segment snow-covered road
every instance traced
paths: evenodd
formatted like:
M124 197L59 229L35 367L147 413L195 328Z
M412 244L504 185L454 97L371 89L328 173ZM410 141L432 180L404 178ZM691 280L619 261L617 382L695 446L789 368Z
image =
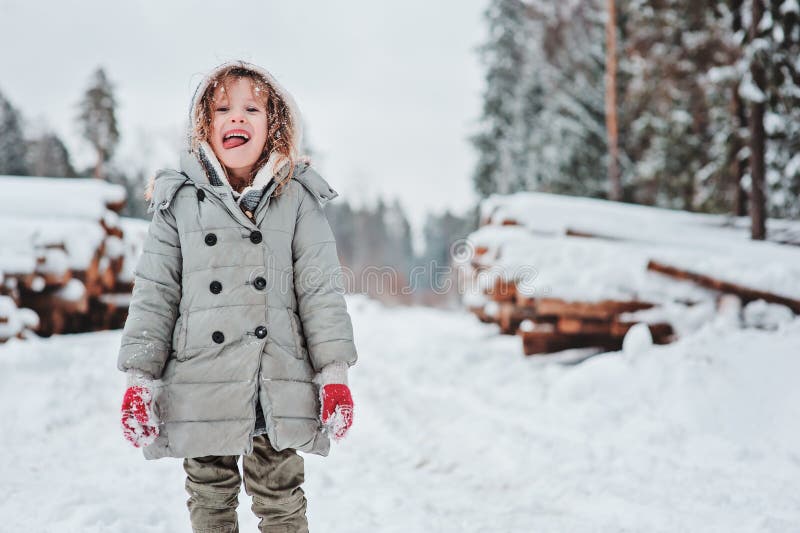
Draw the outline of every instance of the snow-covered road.
M552 532L800 531L800 319L776 333L710 326L672 346L597 356L577 365L556 364L545 358L523 358L518 338L497 336L495 326L480 324L471 315L420 308L385 308L363 298L349 298L360 358L350 377L356 406L353 430L328 458L305 455L309 521L313 532ZM117 423L125 377L114 368L120 332L108 332L12 343L0 347L0 532L190 532L179 460L147 461L123 440ZM242 492L239 511L242 531L257 531L247 496Z

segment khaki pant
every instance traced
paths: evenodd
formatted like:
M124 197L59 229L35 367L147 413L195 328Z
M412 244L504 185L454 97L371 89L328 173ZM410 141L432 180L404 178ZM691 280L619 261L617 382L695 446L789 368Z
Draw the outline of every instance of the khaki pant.
M293 449L275 451L265 434L254 437L254 448L252 454L243 457L244 480L246 493L252 497L252 511L260 519L259 526L261 533L308 533L305 495L300 486L304 480L303 458ZM187 502L193 531L197 533L239 533L236 511L241 482L237 456L208 456L184 459L184 468L187 474L186 489L190 496Z

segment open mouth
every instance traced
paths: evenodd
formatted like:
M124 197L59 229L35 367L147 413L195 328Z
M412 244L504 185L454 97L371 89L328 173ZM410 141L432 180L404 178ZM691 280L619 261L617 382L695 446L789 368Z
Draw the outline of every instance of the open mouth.
M243 145L247 143L250 139L250 135L246 131L242 130L230 130L223 135L223 140L222 144L225 149L230 149L238 147Z

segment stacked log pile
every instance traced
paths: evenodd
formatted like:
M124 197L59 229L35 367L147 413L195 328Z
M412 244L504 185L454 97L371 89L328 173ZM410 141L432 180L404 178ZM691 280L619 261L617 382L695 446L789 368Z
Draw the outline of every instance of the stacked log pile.
M122 327L127 311L127 299L130 293L130 262L135 261L135 245L129 242L118 214L125 202L124 188L97 180L18 177L1 176L0 184L4 194L0 202L0 222L5 230L0 236L0 302L0 343L12 337L25 337L28 332L46 336L58 333L82 332Z
M471 286L465 296L465 304L481 321L498 325L501 333L520 336L525 355L552 353L574 348L595 347L606 351L619 350L632 327L640 323L646 325L654 344L662 344L674 341L680 332L674 321L684 322L683 315L696 315L695 323L730 311L730 297L739 302L734 308L744 324L742 304L754 303L777 306L787 313L800 314L800 251L796 246L749 242L737 227L725 224L717 216L692 214L590 199L531 193L492 197L482 205L481 227L469 237L473 255L462 265ZM769 269L761 268L760 258Z
M558 298L536 298L524 296L517 291L515 282L499 278L486 294L490 301L485 305L470 307L471 311L481 320L498 324L502 334L520 335L524 354L529 355L551 353L573 348L596 347L608 350L619 350L626 334L638 321L631 318L638 311L654 308L654 303L634 300L569 301ZM647 323L654 342L658 344L668 343L673 339L674 333L672 325L665 322Z

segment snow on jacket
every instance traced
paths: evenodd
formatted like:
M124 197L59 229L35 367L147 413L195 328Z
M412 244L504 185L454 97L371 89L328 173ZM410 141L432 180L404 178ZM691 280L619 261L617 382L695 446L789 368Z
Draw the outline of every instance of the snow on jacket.
M340 267L334 238L322 205L339 195L308 163L299 163L280 195L273 195L277 183L270 181L250 219L242 212L211 148L204 142L197 152L182 152L181 171L161 170L155 180L151 207L155 211L137 268L133 295L118 357L118 369L154 377L154 406L161 423L159 438L143 450L146 458L250 454L258 404L263 412L268 437L276 450L290 448L327 456L331 444L321 425L318 386L313 380L325 366L333 363L353 365L357 359L351 322L338 280Z

